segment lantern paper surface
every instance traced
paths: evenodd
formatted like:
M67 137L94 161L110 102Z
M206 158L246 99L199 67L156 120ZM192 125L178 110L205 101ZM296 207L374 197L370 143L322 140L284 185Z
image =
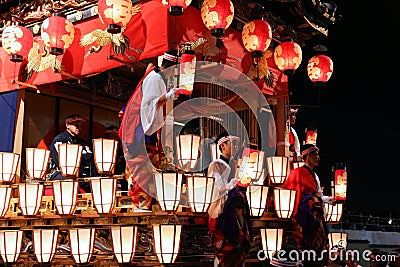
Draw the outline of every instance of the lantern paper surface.
M103 24L116 24L122 27L127 25L130 21L132 17L132 0L98 0L98 11L100 19Z
M289 168L289 157L273 156L271 157L267 157L267 162L268 170L270 177L272 183L279 184L283 184L285 181L287 177Z
M223 29L227 29L233 21L234 13L234 7L233 3L229 0L205 0L202 5L201 10L201 14L204 25L210 30L218 28Z
M99 174L113 174L114 172L116 160L118 145L118 141L113 139L97 138L99 139L93 139L93 145L94 161Z
M211 202L214 188L214 178L205 176L189 175L191 176L187 176L187 182L189 201L190 207L193 212L207 212Z
M165 225L153 224L153 230L155 246L155 251L158 259L160 263L173 263L175 262L179 252L182 225Z
M195 167L199 157L200 136L191 134L180 135L176 136L177 159L178 163L178 168L185 170L190 170Z
M323 55L316 55L311 58L308 62L307 68L307 72L309 77L312 82L319 82L324 83L328 81L331 77L333 72L333 63L331 59L327 56Z
M76 177L79 175L79 170L83 147L81 145L77 144L69 144L65 143L63 144L59 144L58 147L59 165L61 172L63 176Z
M33 45L33 36L32 32L28 29L22 26L17 25L13 25L5 28L2 33L2 46L6 53L11 56L11 61L22 61L28 54ZM13 60L14 56L16 56L20 59L16 60Z
M347 182L347 171L345 170L335 170L334 176L335 182L335 195L334 199L337 200L342 200L342 201L346 200Z
M274 188L274 204L276 213L279 218L290 218L293 212L294 208L295 200L297 191L295 190L286 189L278 188Z
M77 229L70 229L69 234L71 249L71 254L73 258L76 263L88 263L92 256L94 247L95 233L95 228L81 228Z
M3 182L14 182L16 174L18 163L19 163L20 155L15 153L4 152L0 152L0 181Z
M154 173L155 182L157 195L157 199L163 211L175 211L178 207L180 200L181 195L182 179L182 174L174 173Z
M60 180L52 182L53 192L54 199L56 208L59 214L62 215L69 214L73 214L76 208L77 201L78 195L78 182L70 180Z
M172 6L175 7L182 7L184 9L189 6L192 1L193 0L162 0L163 5L170 7Z
M92 179L90 180L93 199L94 205L96 209L99 214L106 214L111 213L115 205L116 192L117 186L117 179L109 178L101 178L97 179Z
M136 226L111 226L111 232L113 245L113 249L115 257L118 263L130 263L135 255L137 235L137 231L138 231Z
M12 263L17 261L21 252L23 235L24 231L22 230L1 230L0 233L0 253L2 258L4 262L8 263Z
M283 229L270 229L266 228L268 229L260 229L262 246L264 253L267 253L269 259L272 259L273 254L281 249L283 232Z
M295 71L300 65L302 61L302 52L301 48L297 43L293 42L282 42L275 48L274 53L274 59L275 63L280 70L283 71Z
M41 36L45 44L51 48L56 48L64 50L70 47L74 39L74 32L75 34L74 26L69 20L63 17L59 16L52 16L45 19L41 27Z
M329 204L331 203L324 202L324 215L326 222L333 224L335 223L339 223L341 219L343 212L343 203Z
M268 194L268 189L270 189L266 186L258 185L250 185L247 189L246 193L250 208L250 215L253 216L262 216L266 207L266 205Z
M58 238L58 234L59 230L57 229L34 229L33 232L33 236L34 252L38 262L43 263L50 263L53 258L56 252Z
M317 136L317 131L313 130L308 130L306 133L305 143L307 144L311 144L316 145L318 134Z
M195 54L189 54L185 53L181 55L180 67L179 80L179 87L178 91L180 94L191 95L193 90L193 85L195 80L196 60Z
M22 213L25 216L30 216L37 215L39 211L41 204L42 197L44 189L44 185L42 184L36 183L24 184L26 183L23 183L19 184L19 202Z
M1 187L0 185L0 218L3 218L6 214L8 210L10 204L12 188L10 186L6 185L2 185Z
M26 148L26 167L27 173L30 178L41 180L45 177L50 157L50 151L46 149L34 148Z
M343 232L330 232L328 236L329 244L329 248L331 249L336 246L339 248L344 249L348 248L347 247L347 242L348 234Z
M256 151L250 152L249 149L245 149L249 152L244 154L241 159L238 160L238 165L239 167L237 171L236 178L239 179L241 184L245 185L251 182L255 182L259 180L264 169L265 155L264 151Z
M266 21L260 20L254 20L247 22L244 26L242 30L242 40L245 47L247 51L251 52L255 51L259 51L263 52L267 50L270 45L272 38L272 31L270 25Z

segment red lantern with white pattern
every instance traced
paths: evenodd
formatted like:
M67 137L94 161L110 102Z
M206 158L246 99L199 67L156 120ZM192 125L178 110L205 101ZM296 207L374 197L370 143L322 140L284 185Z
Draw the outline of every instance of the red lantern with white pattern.
M187 50L181 55L180 62L179 84L179 88L178 90L179 94L191 95L193 90L193 86L195 78L196 62L196 58L195 54L193 50Z
M243 28L242 33L242 40L245 47L247 51L251 52L253 60L258 58L262 57L263 52L267 50L270 45L272 38L272 31L270 25L266 21L262 20L253 20L246 23Z
M333 63L331 59L327 56L325 55L317 55L315 56L314 56L308 61L307 70L310 80L316 84L323 84L329 80L333 72Z
M98 11L100 19L103 23L108 25L107 32L112 34L116 34L121 32L121 28L127 25L130 21L132 17L132 0L98 0Z
M169 9L169 14L176 16L182 15L184 13L184 9L189 6L192 1L193 0L162 0L163 5L167 6Z
M67 19L55 13L53 16L46 18L43 22L41 29L41 36L46 46L50 46L50 54L57 55L62 55L65 49L69 48L72 43L74 39L74 25Z
M229 27L233 20L234 16L234 7L233 3L229 0L204 0L201 9L201 16L204 24L207 28L211 30L212 35L216 37L220 37L224 35L225 30Z
M286 42L283 42L276 47L274 51L274 59L275 63L280 70L284 72L285 75L290 75L294 74L295 70L300 66L302 59L302 51L301 47L297 43L290 41Z
M11 26L5 28L2 33L2 44L3 48L8 55L10 55L10 61L15 62L22 62L24 57L28 55L29 51L32 47L33 43L33 36L32 32L28 29L16 23Z

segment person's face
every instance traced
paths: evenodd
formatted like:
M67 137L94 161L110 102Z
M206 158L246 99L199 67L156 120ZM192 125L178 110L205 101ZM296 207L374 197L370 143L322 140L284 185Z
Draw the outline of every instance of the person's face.
M296 113L292 112L291 111L290 118L290 124L295 124L296 120Z
M307 156L308 161L310 165L315 166L317 166L319 164L320 158L319 153L316 151L312 151L314 152L309 153Z
M224 157L229 158L236 156L239 150L239 141L235 140L230 140L223 144L223 147L222 152L225 154Z
M80 121L74 121L76 122L67 123L66 126L68 132L75 136L79 135L82 130L82 125L84 124Z

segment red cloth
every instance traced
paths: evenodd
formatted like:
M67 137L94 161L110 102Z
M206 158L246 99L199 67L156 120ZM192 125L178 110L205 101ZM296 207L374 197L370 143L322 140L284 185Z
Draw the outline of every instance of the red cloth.
M296 196L293 214L292 213L292 217L297 214L298 206L302 197L306 194L315 193L317 189L317 185L315 180L309 170L304 167L300 167L291 171L288 177L283 185L283 188L288 189L297 190Z

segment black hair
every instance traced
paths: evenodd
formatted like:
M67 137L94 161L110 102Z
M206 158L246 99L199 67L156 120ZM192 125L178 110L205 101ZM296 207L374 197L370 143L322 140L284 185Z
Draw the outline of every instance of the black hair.
M163 66L165 69L175 65L178 63L178 59L177 58L175 62L168 60L164 58L163 58L161 66ZM177 57L178 55L178 51L173 49L169 50L166 53L173 56Z
M75 113L68 115L65 119L65 120L69 119L82 118L81 115Z
M107 131L108 130L119 130L119 128L118 127L114 125L111 125L107 127L106 128L105 130Z

